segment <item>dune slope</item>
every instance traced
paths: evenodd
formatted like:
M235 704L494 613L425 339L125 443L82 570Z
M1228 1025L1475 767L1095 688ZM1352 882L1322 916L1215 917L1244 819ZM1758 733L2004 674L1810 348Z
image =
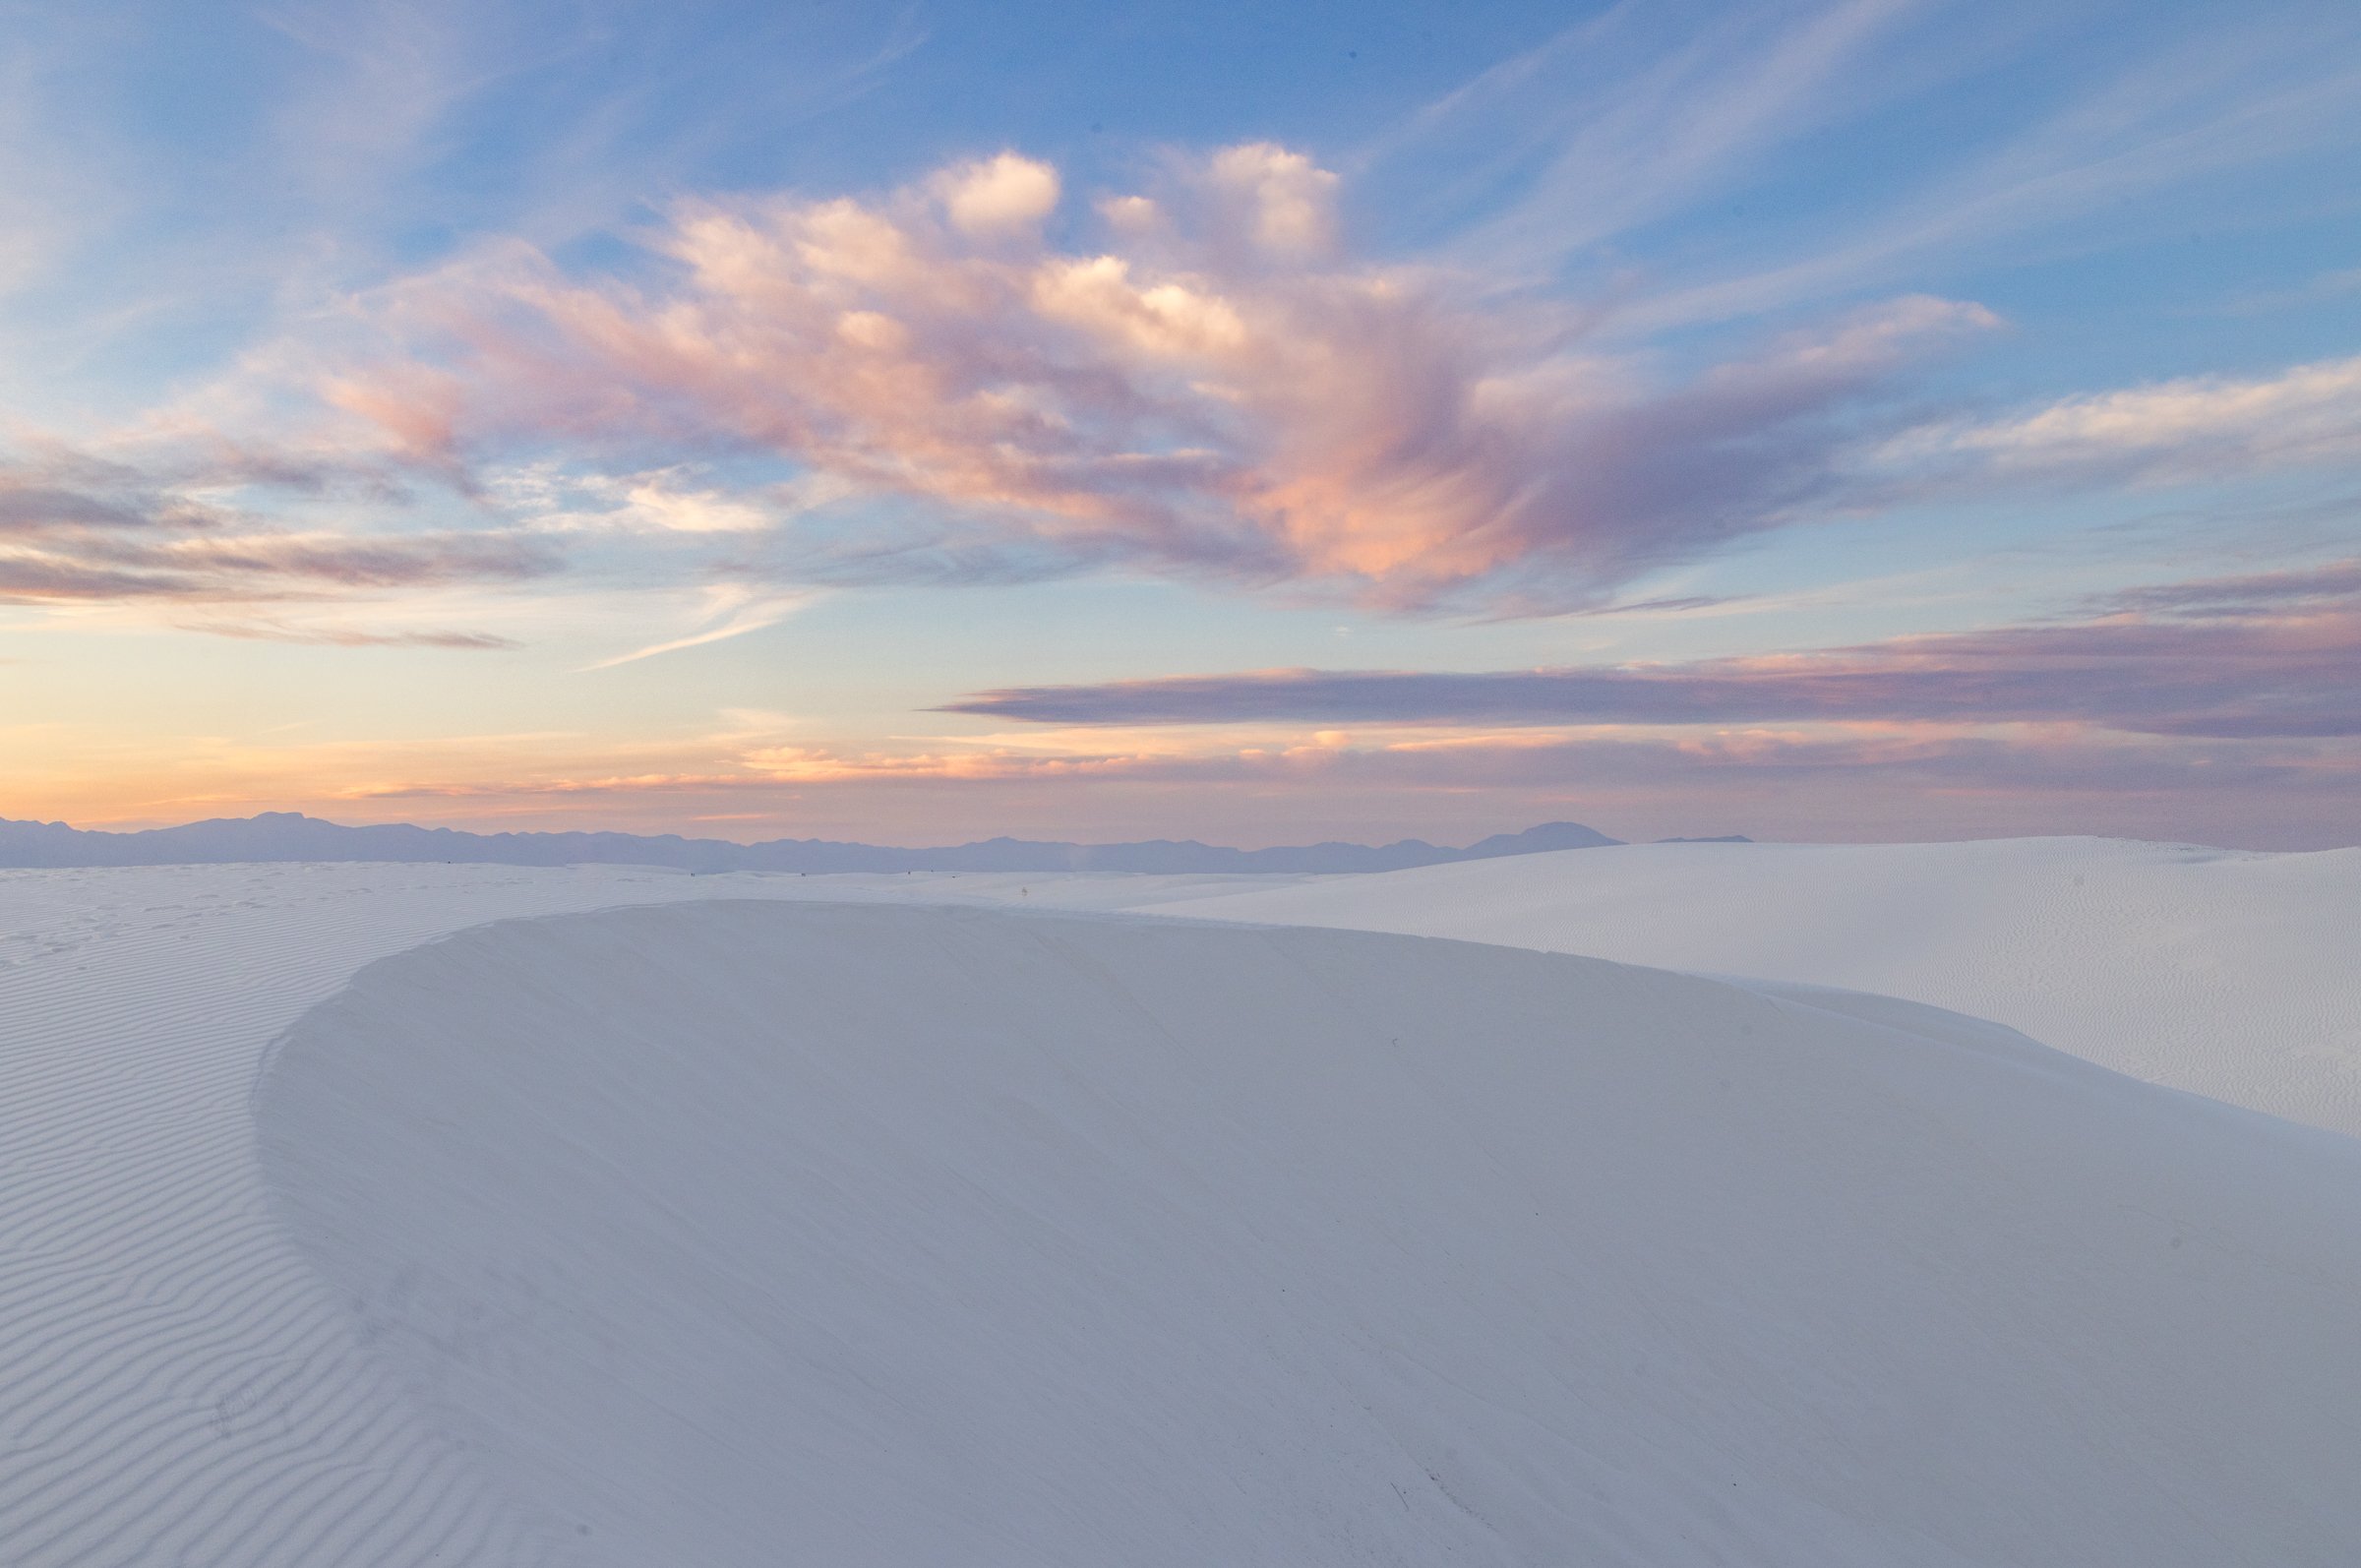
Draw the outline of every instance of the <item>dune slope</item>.
M257 1090L263 1168L278 1215L402 1396L558 1557L602 1564L2348 1564L2361 1544L2360 1144L2113 1076L1997 1028L1899 1002L1786 998L1584 959L1387 935L914 908L707 903L490 926L374 964L286 1035Z
M1901 996L2002 1022L2049 1045L2123 1072L2346 1133L2361 1134L2361 849L2302 854L2264 854L2117 840L2059 838L1945 844L1629 846L1224 891L1161 904L1172 915L1411 933L1579 953L1669 968L1822 985Z
M476 1468L413 1417L342 1307L273 1223L256 1162L250 1095L268 1043L367 962L462 927L509 916L729 893L753 897L798 885L660 873L492 868L271 866L0 873L0 1562L11 1568L384 1568L531 1562L531 1535L481 1483Z

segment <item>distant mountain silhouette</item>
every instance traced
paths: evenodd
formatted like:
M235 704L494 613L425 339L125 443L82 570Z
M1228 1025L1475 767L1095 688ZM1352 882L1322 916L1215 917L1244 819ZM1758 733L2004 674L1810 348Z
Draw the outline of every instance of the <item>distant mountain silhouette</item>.
M347 826L293 813L271 813L132 832L74 829L66 824L0 820L0 868L106 867L278 862L471 863L552 867L584 864L654 866L696 872L919 872L1362 873L1539 852L1611 845L1620 842L1580 824L1556 821L1455 850L1413 839L1377 847L1338 842L1250 850L1170 840L1091 845L998 838L955 846L914 849L816 840L783 839L748 845L719 840L602 832L477 833L405 824Z

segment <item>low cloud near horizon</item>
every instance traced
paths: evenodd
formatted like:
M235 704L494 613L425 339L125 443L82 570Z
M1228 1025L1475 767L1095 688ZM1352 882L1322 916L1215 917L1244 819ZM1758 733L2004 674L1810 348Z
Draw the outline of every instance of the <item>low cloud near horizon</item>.
M1949 724L2068 723L2148 735L2235 739L2361 736L2361 562L2343 561L2309 570L2147 586L2103 599L2088 618L1895 639L1868 645L1689 662L1470 673L1288 670L994 691L944 704L942 711L1063 726L1158 726L1266 722L1346 725L1673 725L1817 722Z

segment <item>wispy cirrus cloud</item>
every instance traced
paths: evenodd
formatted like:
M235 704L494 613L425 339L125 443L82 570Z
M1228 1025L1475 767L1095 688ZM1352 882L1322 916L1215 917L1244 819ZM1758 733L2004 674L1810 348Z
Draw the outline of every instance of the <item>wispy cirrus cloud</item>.
M1518 197L1451 242L1457 254L1517 274L1546 273L1582 250L1671 214L1725 188L1797 137L1854 116L1917 71L1863 68L1935 7L1912 0L1838 0L1813 6L1730 5L1707 15L1682 15L1674 9L1621 4L1573 24L1536 47L1499 63L1427 106L1364 151L1363 163L1400 162L1427 176L1414 202L1476 205L1506 184Z
M0 465L0 603L42 604L108 602L254 603L411 591L479 582L514 582L554 573L562 560L552 541L511 529L360 532L330 526L304 527L246 510L233 497L256 476L240 463L162 472L53 448Z
M1909 430L1887 443L1878 459L1899 469L1982 483L2036 480L2209 482L2299 466L2361 463L2361 356L2303 364L2265 377L2189 377L2064 398L2031 411L1983 420L1938 423Z
M1156 725L1257 722L1492 726L1675 725L1823 722L1938 724L2069 723L2142 734L2226 738L2355 737L2361 724L2361 566L2345 561L2313 571L2165 585L2123 594L2093 619L1913 637L1829 650L1690 662L1473 673L1288 670L989 692L946 705L946 711L1059 725Z
M2289 613L2329 608L2341 604L2361 604L2361 560L2348 560L2306 568L2146 585L2097 596L2089 604L2094 611L2119 613L2156 611L2182 616L2246 616L2274 611Z
M2318 304L2361 292L2361 268L2343 268L2318 273L2293 288L2261 290L2237 296L2221 307L2223 315L2251 316Z
M2065 90L2029 95L2025 118L2000 139L1964 138L1955 156L1934 159L1912 185L1778 239L1769 259L1750 250L1743 265L1663 278L1619 313L1625 330L1646 332L1680 323L1725 321L1893 283L1894 278L2027 253L2074 254L2093 246L2094 213L2116 231L2182 227L2193 201L2214 221L2239 221L2238 180L2260 171L2342 158L2361 100L2361 74L2351 63L2361 25L2306 7L2263 10L2231 20L2197 11L2157 28L2155 7L2125 7L2105 33L2110 47L2070 69ZM1911 83L1931 83L1961 66L1992 64L1994 41L2039 49L2043 32L2089 25L2090 18L2055 8L1919 7L1894 9L1889 24L1916 18L1932 27L1885 30L1903 42L1849 75L1843 92L1809 107L1825 119L1856 115ZM1568 208L1544 190L1527 200L1544 217ZM1843 7L1812 12L1822 30L1843 16Z
M317 646L353 647L427 648L465 651L509 651L523 645L516 639L494 633L459 631L372 631L364 629L333 627L312 628L240 619L228 621L198 620L180 623L178 629L239 640L272 641Z
M696 629L676 637L666 639L592 663L586 670L604 670L662 655L719 642L774 626L809 602L809 594L759 594L740 584L722 584L705 589L705 603Z

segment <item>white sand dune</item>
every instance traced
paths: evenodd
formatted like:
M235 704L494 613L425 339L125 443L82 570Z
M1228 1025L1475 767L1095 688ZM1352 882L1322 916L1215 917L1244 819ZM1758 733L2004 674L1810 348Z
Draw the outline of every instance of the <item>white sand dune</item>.
M0 873L0 1564L21 1568L335 1568L345 1565L527 1561L530 1536L484 1485L477 1468L404 1405L351 1314L294 1248L265 1203L249 1101L267 1043L369 961L465 926L513 915L773 888L757 880L604 870L275 866Z
M437 1475L463 1473L515 1537L466 1532L450 1502L446 1561L574 1560L604 1564L1244 1564L2349 1565L2361 1551L2361 1143L2117 1077L1995 1028L1905 1003L1831 995L1809 1002L1580 959L1381 935L965 910L703 904L501 924L377 962L286 1035L257 1093L265 1173L313 1279L211 1280L253 1298L218 1323L296 1375L332 1341L380 1372L337 1416L259 1382L283 1447L246 1450L316 1487L245 1505L279 1531L359 1539L370 1497L424 1518ZM362 1487L309 1446L349 1431L336 1459L408 1483ZM419 1525L408 1555L313 1550L311 1562L427 1560ZM116 1427L145 1440L161 1399Z
M781 929L714 908L725 962L652 933L635 968L578 961L609 926L515 925L410 951L492 919L720 896L1091 909L1155 906L1259 919L1459 920L1511 943L1657 932L1659 961L1905 990L2059 1031L2087 1055L2163 1041L2163 1077L2267 1105L2333 1106L2351 1036L2351 859L2060 845L1809 851L1744 884L1655 848L1497 863L1467 883L1096 876L701 877L606 870L294 866L0 873L0 1561L11 1568L834 1561L2354 1562L2354 1243L2352 1145L2110 1078L1968 1022L1864 996L1750 997L1702 983L1446 944L1069 919L797 909ZM351 1007L461 1020L429 1042L394 1018L365 1094L312 1049ZM303 1019L262 1105L299 1089L341 1099L342 1141L272 1110L274 1207L257 1143L257 1081L270 1041ZM451 1012L441 965L483 961L500 1005ZM555 1055L629 1105L606 1105L564 1073L498 1077ZM1622 856L1671 880L1608 897ZM611 1006L620 974L675 976ZM384 989L399 975L436 977L406 1003Z
M2309 854L2263 854L2115 840L2058 838L1923 845L1659 845L1604 848L1429 868L1371 876L1315 878L1199 898L1159 898L1156 906L1176 915L1412 933L1584 954L1669 968L1822 985L1905 997L2008 1024L2046 1044L2129 1074L2347 1133L2361 1134L2361 848Z

